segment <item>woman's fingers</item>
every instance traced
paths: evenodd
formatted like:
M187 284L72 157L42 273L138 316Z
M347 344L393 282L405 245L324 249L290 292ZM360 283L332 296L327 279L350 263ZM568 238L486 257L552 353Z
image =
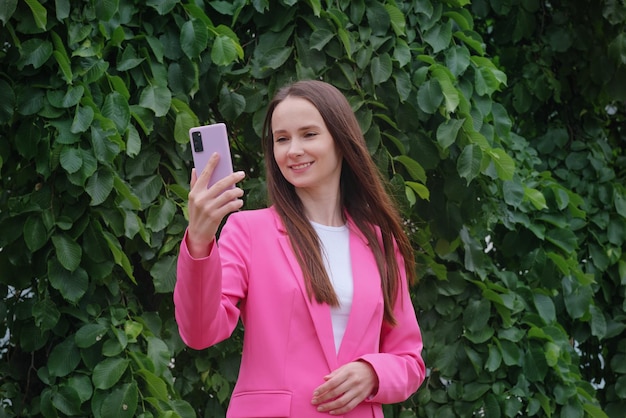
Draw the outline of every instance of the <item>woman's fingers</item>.
M220 156L216 153L213 153L207 162L207 164L199 175L196 183L199 188L206 189L208 185L213 172L219 161ZM196 185L192 186L192 188Z
M356 407L360 403L372 394L378 383L378 379L374 370L369 363L362 361L357 361L346 364L325 377L326 382L318 387L315 391L312 401L313 405L318 405L318 411L323 412L328 412L332 414L342 414L348 412Z
M219 159L219 154L213 154L209 159L205 168L199 175L196 170L192 169L188 199L188 208L189 224L187 238L188 246L197 249L206 249L213 240L221 222L225 216L232 212L239 210L244 205L241 199L244 190L234 186L245 177L245 173L241 171L235 172L218 181L209 188L207 186ZM204 253L206 251L193 251L197 254Z

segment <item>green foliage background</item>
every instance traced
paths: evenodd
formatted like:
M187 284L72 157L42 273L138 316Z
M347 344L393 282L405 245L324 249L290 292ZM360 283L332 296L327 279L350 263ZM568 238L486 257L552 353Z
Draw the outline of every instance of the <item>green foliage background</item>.
M385 406L387 417L622 416L626 406L626 163L623 149L626 89L626 6L620 0L416 0L412 1L336 0L133 1L4 0L0 5L0 306L0 387L0 417L23 416L166 417L223 416L238 370L241 330L230 340L201 352L186 349L177 334L171 302L177 250L184 231L190 160L187 129L200 124L224 120L229 126L236 168L246 170L246 208L266 205L259 135L266 103L278 87L297 78L323 78L340 88L351 101L378 166L388 175L416 249L420 280L414 289L414 303L423 331L429 376L420 390L404 404Z

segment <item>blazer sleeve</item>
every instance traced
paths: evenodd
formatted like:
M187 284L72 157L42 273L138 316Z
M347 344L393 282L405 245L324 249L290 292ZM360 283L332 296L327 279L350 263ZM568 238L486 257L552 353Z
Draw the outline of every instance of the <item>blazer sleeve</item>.
M229 338L237 325L240 314L239 306L247 291L247 263L240 257L248 251L244 248L248 241L242 235L244 230L238 227L236 222L231 222L232 214L222 229L219 241L214 242L208 257L196 259L190 255L186 243L187 231L182 241L177 264L177 274L174 292L175 317L178 325L180 335L185 344L194 349L203 349ZM228 250L220 249L222 240L229 241ZM233 249L234 242L239 248Z
M419 387L425 379L425 365L421 354L423 346L422 337L410 295L403 267L404 263L402 257L397 253L398 262L401 269L401 284L394 308L394 313L397 323L394 327L384 321L381 331L380 352L362 356L360 360L366 361L374 368L379 380L378 390L367 401L388 404L402 402L410 397Z

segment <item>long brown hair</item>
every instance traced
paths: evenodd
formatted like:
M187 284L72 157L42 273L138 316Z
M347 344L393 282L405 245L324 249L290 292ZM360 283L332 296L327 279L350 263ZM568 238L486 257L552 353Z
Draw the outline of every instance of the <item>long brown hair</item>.
M380 275L385 308L384 317L389 324L396 324L393 309L400 282L400 271L395 254L394 242L403 258L407 277L410 284L415 278L414 257L410 242L402 227L401 218L391 198L385 189L384 180L369 153L357 119L345 96L335 87L322 81L308 80L295 82L280 89L269 105L263 128L263 147L265 158L269 199L281 217L291 241L296 256L305 277L310 297L314 296L317 302L338 306L338 300L323 264L318 236L304 214L304 207L293 186L283 176L274 158L271 120L276 106L287 97L297 97L306 99L314 105L320 113L343 159L340 186L341 206L366 238L375 257ZM379 228L380 240L375 227Z

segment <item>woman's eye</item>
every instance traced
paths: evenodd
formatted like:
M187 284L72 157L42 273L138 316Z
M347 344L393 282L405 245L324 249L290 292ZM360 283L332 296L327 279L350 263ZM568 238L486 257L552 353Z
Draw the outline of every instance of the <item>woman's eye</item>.
M318 135L314 132L309 132L305 134L305 137L312 137L316 135Z
M275 142L282 142L287 140L287 138L285 137L279 137L275 139Z

